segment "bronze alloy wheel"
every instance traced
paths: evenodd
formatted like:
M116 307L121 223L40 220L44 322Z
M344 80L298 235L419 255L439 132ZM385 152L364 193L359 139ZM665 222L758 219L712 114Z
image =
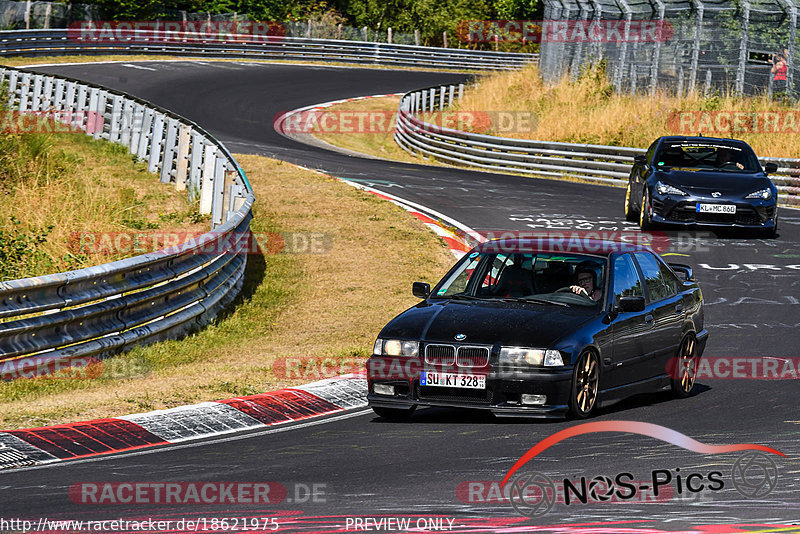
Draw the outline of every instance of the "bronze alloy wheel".
M573 376L573 382L572 393L570 397L570 411L573 416L577 418L585 418L589 416L596 406L597 396L599 389L599 368L597 356L592 352L587 350L582 353L576 364Z
M679 350L675 367L672 374L672 390L677 397L684 398L691 395L695 384L698 367L698 359L695 353L696 342L694 336L690 334L684 337Z
M631 192L632 188L629 180L626 190L625 203L624 211L626 220L630 222L636 222L636 213L633 207L631 200Z
M651 208L648 196L648 192L646 187L644 187L641 202L639 213L639 225L642 230L648 230L652 225L650 216L651 214Z

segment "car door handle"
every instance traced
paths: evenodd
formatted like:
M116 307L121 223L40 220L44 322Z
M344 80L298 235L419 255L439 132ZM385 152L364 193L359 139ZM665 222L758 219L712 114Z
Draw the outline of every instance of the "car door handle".
M645 322L649 324L652 324L653 320L653 315L651 314L647 314L645 317Z
M683 311L683 307L680 303L675 306L675 310L677 313L681 313Z

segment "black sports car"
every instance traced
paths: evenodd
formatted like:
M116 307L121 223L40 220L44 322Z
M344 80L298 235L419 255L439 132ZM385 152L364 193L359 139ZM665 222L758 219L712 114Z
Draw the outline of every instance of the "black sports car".
M431 291L429 284L417 282L412 286L414 295L425 300L391 320L381 331L367 365L370 405L380 417L405 418L418 406L436 406L482 408L503 416L589 416L595 408L637 393L670 389L680 397L692 393L698 363L709 335L703 327L702 294L687 265L669 265L648 248L607 241L583 240L577 250L570 250L563 240L543 239L490 240L465 255Z
M732 227L758 229L765 237L772 237L776 234L778 222L777 207L777 189L767 175L777 170L776 164L769 163L763 168L750 146L743 141L701 137L661 137L654 142L643 156L635 156L625 196L625 216L630 221L638 221L642 229L647 229L655 223L679 226L693 226Z

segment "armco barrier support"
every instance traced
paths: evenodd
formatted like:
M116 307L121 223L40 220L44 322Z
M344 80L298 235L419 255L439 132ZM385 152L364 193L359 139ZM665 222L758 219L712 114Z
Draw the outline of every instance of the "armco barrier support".
M243 170L224 146L198 125L155 105L114 90L58 76L45 75L7 67L0 69L0 80L8 90L8 105L12 110L49 112L56 120L69 121L95 137L125 145L131 153L148 162L149 170L180 190L188 189L188 197L206 199L214 192L226 197L230 202L201 202L201 212L212 214L212 230L197 239L159 251L85 269L30 278L0 282L0 358L0 369L4 377L28 376L80 357L102 358L133 345L178 337L207 323L241 291L251 239L249 225L254 194Z
M417 117L417 113L450 107L463 92L465 86L461 84L430 87L408 92L401 98L395 127L394 138L398 145L410 153L434 158L445 162L501 172L514 172L542 176L572 176L622 184L627 182L634 156L645 154L646 150L638 148L554 142L506 138L454 130L425 122ZM762 163L772 162L778 164L778 171L770 177L778 188L781 203L800 206L800 159L780 158L761 158Z

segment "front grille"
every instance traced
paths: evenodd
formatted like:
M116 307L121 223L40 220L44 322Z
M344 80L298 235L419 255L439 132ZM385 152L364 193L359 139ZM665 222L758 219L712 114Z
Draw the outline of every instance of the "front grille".
M451 345L430 344L426 346L425 353L425 360L427 364L452 366L455 364L455 347Z
M420 386L418 382L415 387L416 395L419 400L462 402L468 402L486 404L492 404L492 391L488 388L484 390L457 388Z
M489 349L486 347L475 347L465 346L463 347L458 347L456 360L458 367L467 368L476 368L487 367L489 360Z

